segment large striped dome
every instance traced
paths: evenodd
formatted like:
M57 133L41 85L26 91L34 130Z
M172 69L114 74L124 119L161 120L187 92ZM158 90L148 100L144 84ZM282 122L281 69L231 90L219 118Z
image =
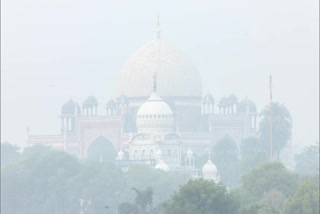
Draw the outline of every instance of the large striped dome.
M129 97L147 97L151 94L152 86L152 76L155 71L158 76L158 94L162 97L202 97L202 87L200 75L193 65L190 59L187 57L180 51L174 48L167 43L159 39L155 39L147 44L136 52L133 56L130 57L124 65L120 73L117 89L118 96L124 93Z

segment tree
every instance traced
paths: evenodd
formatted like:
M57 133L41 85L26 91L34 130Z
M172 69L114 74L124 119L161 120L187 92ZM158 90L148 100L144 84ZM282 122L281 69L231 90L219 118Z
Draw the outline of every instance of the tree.
M161 170L156 170L149 167L145 165L132 165L126 173L126 188L122 194L123 196L123 201L130 201L135 198L136 195L135 192L130 189L132 187L139 189L144 189L149 186L152 187L155 194L153 196L153 205L156 206L169 198L173 192L178 190L180 185L185 184L189 178L189 176L182 173L176 173L172 172L168 173Z
M78 160L62 152L53 152L47 155L43 155L34 153L12 164L6 166L1 169L1 206L1 213L24 213L28 214L53 213L60 213L62 214L79 212L79 208L78 193L75 189L75 183L72 177L76 175L79 169L79 165Z
M171 199L163 204L163 208L164 214L175 214L179 213L188 214L210 214L215 213L232 214L237 213L240 205L237 199L233 194L228 191L226 187L220 183L216 184L214 181L210 181L201 179L197 179L195 180L191 180L186 184L181 187L179 191L174 194Z
M264 194L272 190L276 190L282 193L286 196L292 196L295 192L298 180L298 176L294 173L285 168L281 163L277 162L268 162L250 170L247 174L242 177L242 187L251 195L253 200L256 201L262 198Z
M286 214L299 214L303 213L314 214L319 214L319 199L320 201L319 194L319 183L316 182L310 179L307 179L300 184L298 188L297 193L286 201L285 208Z
M276 102L277 103L272 103L272 152L276 155L279 161L279 156L280 152L289 141L292 135L292 120L289 112L285 106ZM260 123L259 128L259 133L258 131L260 141L264 144L264 150L270 157L270 106L266 106L262 112L263 119Z
M269 205L264 203L255 203L253 204L248 206L244 208L241 212L241 214L281 214L280 210Z
M111 163L102 163L90 161L84 161L81 165L81 169L77 175L74 180L77 185L77 189L81 190L80 193L81 199L91 202L87 209L86 214L94 214L103 213L104 208L107 204L110 210L117 210L117 205L121 199L121 194L126 188L126 183L124 175L120 168Z
M216 165L217 167L218 173L220 176L221 181L225 184L230 185L234 185L238 183L240 179L240 174L239 157L238 148L236 144L233 140L229 135L225 135L222 139L221 138L213 148L213 161Z
M7 143L1 143L1 165L2 165L6 164L11 163L17 160L20 156L19 150L20 148L14 145Z
M242 175L247 173L250 169L259 165L267 161L267 157L265 152L263 151L263 147L261 143L257 137L247 137L241 141L240 147L241 155L241 173Z
M34 155L41 156L46 156L53 152L56 152L56 150L54 150L50 147L39 144L40 145L34 145L30 147L28 147L24 149L22 154L23 158L28 158L26 157Z
M286 199L286 196L281 192L275 189L271 189L269 192L265 193L263 197L259 202L264 203L262 204L267 204L272 207L278 210L282 210L283 208L284 203Z
M309 146L305 148L303 152L295 156L296 166L296 172L301 175L304 176L309 176L319 173L319 142L317 142L313 145Z
M139 207L137 205L126 202L122 203L119 206L119 214L139 214Z
M147 187L147 189L143 191L141 191L135 188L132 188L132 190L136 192L135 204L139 207L142 213L146 213L146 210L149 205L150 210L151 209L153 201L153 191L152 187Z

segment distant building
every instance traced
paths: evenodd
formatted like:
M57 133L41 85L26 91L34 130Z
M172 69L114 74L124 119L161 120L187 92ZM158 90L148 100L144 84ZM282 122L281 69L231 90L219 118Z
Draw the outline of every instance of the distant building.
M136 52L133 56L128 59L120 73L117 89L117 98L108 100L105 105L105 114L98 115L98 100L90 95L80 106L77 102L70 100L62 106L60 118L61 122L61 132L56 135L29 135L27 142L29 146L40 144L50 146L55 149L65 151L74 155L79 158L91 158L102 161L106 161L110 159L116 159L120 162L130 161L135 162L143 161L165 170L194 169L194 155L204 153L211 149L214 144L225 135L229 135L238 145L243 138L256 134L257 129L256 125L257 111L255 104L247 99L239 101L234 94L223 98L217 103L210 93L203 95L202 83L200 74L185 55L159 38L150 42Z

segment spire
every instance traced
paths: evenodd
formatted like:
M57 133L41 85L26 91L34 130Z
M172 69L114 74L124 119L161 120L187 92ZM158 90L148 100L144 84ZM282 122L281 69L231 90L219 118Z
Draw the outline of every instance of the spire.
M157 23L157 39L160 39L160 17L158 12Z
M153 92L156 92L157 90L157 74L158 73L154 72L153 79L154 80L153 83Z

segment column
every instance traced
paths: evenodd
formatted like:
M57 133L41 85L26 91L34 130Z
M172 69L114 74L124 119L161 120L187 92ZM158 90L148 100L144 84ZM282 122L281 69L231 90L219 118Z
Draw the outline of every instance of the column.
M62 116L61 121L61 130L64 130L64 118Z
M256 115L254 115L254 128L256 131Z
M66 131L69 131L69 118L65 118L66 122Z
M202 116L204 113L204 103L202 102L201 108L202 106L201 110Z

